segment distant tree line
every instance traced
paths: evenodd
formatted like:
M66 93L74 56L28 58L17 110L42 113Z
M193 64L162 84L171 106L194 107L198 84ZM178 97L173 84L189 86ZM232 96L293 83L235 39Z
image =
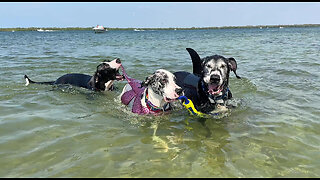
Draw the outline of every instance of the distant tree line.
M282 28L289 27L319 27L320 25L320 24L295 24L293 25L258 25L238 26L232 26L212 27L201 27L181 28L176 28L172 27L166 28L120 28L104 27L108 30L132 30L136 29L151 30L185 30L204 29L228 29L247 28L275 28L284 27ZM83 30L84 31L92 30L93 27L68 27L64 28L52 27L34 27L22 28L19 27L15 28L0 28L0 31L37 31L38 29L49 30L69 31Z

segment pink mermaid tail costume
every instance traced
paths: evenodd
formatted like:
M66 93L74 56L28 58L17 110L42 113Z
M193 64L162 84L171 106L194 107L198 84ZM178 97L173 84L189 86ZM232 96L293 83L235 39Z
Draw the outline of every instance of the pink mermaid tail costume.
M136 113L140 115L152 113L153 114L158 113L156 110L156 112L149 109L150 108L143 107L141 103L141 99L143 95L145 88L146 87L141 87L141 83L142 81L128 77L122 65L121 64L121 68L124 76L128 83L131 87L132 89L124 93L121 97L121 102L126 105L127 105L131 102L133 98L135 98L133 103L132 110L133 113Z

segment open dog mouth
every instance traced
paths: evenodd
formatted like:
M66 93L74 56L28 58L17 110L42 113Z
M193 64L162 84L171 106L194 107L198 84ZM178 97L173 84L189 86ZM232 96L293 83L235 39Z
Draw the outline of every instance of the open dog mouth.
M124 76L122 75L116 75L116 80L119 81L123 81L124 80Z
M209 84L208 87L208 93L212 95L216 95L220 93L222 90L223 89L221 85L215 84Z
M123 81L125 79L124 75L121 75L117 70L116 76L116 80L119 81Z
M164 97L164 101L167 102L172 102L178 99L173 99L166 97Z

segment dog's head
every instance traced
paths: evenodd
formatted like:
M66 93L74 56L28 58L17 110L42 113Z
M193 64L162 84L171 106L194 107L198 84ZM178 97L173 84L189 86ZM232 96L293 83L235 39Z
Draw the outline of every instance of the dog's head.
M237 68L236 60L233 58L224 58L223 56L215 55L214 56L210 56L203 58L203 61L201 65L202 67L202 71L201 75L205 84L206 84L208 89L208 93L212 95L217 95L221 92L228 86L229 76L230 71L231 71L235 72Z
M122 75L120 75L119 70L119 69L121 65L121 60L118 58L115 59L111 61L106 60L102 62L102 63L98 65L96 71L94 75L95 79L95 83L102 86L105 86L105 90L111 90L113 83L114 80L122 80L124 79Z
M237 63L235 59L231 57L232 58L226 58L222 56L218 55L208 56L204 58L200 59L199 55L192 49L191 48L187 48L188 51L192 59L193 63L193 72L201 77L206 86L208 93L213 96L218 95L225 89L227 88L229 80L229 75L230 71L233 71L237 78L241 78L236 74L237 67Z
M147 77L146 80L141 83L142 86L146 87L151 88L153 92L162 97L166 102L170 102L177 99L181 93L182 91L181 87L179 87L176 83L176 79L175 75L168 71L163 69L159 69Z

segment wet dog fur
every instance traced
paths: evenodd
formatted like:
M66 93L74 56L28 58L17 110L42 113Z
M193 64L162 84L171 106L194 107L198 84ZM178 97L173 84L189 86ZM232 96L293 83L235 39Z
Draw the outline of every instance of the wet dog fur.
M175 101L179 96L182 90L176 83L176 79L174 75L170 72L166 70L162 69L158 69L152 74L148 76L145 80L141 82L141 87L145 87L144 91L141 97L136 97L141 99L141 103L142 107L146 108L147 106L146 102L145 101L146 95L148 100L153 105L163 110L164 111L170 110L170 102ZM133 88L129 85L131 84L126 84L124 87L120 97L126 92L131 90ZM131 108L133 108L133 103L135 99L132 99L128 105Z
M235 59L231 57L230 58L226 58L220 55L214 55L205 57L201 59L197 52L191 48L187 48L192 60L193 66L193 74L198 81L192 86L188 85L193 83L186 83L185 78L191 75L191 73L183 71L176 72L174 73L177 78L177 83L183 90L183 94L193 101L196 109L204 113L209 113L218 108L225 108L227 100L232 98L232 94L229 88L229 79L230 71L234 72L237 78L241 78L236 74L237 67L237 63Z
M55 81L42 82L38 82L32 81L26 74L24 77L26 81L26 85L27 87L30 83L39 84L55 85L64 84L68 84L74 86L85 88L90 90L99 91L105 91L114 90L114 86L113 84L115 80L123 80L123 76L119 74L119 68L121 65L121 61L118 57L112 61L105 61L98 65L95 72L92 77L89 75L76 73L66 74L60 77Z

